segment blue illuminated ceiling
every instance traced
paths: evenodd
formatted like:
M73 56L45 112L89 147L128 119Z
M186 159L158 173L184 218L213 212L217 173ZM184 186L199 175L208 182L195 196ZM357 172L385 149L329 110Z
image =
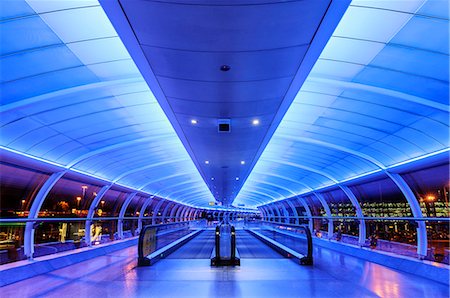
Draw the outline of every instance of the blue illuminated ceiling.
M231 204L296 94L348 5L349 1L316 0L279 2L275 1L168 1L121 0L115 1L106 0L100 2L150 87L163 108L215 198L224 205ZM229 132L218 132L219 120L229 121L231 128Z
M255 206L336 184L440 152L447 152L449 147L449 5L447 0L369 1L353 1L299 92L292 95L295 99L283 119L274 105L276 96L262 97L266 93L283 90L282 77L293 78L295 69L290 59L285 60L279 57L302 57L302 46L283 49L260 57L265 62L261 65L245 55L246 48L232 48L245 45L245 41L230 41L228 51L239 50L240 54L200 54L208 63L198 63L199 56L174 50L160 49L150 43L145 54L168 58L155 61L155 72L173 92L179 92L179 81L188 82L184 90L193 97L187 100L178 94L171 94L175 114L169 117L177 131L182 127L186 136L180 139L155 98L162 91L150 83L151 91L135 64L141 66L147 56L130 55L122 42L111 23L115 17L105 13L97 1L76 1L0 0L1 144L2 149L37 157L73 170L133 188L195 206L207 206L214 198L203 179L212 177L209 171L215 167L214 160L227 159L234 163L229 178L242 177L236 185L244 185L234 201L235 205ZM239 100L218 105L206 102L216 92L221 96L232 91L213 87L195 87L186 79L226 81L273 79L252 87L243 83L239 90L256 98L251 103ZM210 133L203 126L208 123L215 127L215 118L229 116L243 120L232 123L232 131L242 129L237 151L223 153L224 144L214 141L205 145L202 138ZM189 138L196 144L189 153L199 151L194 163L182 143ZM187 45L197 48L197 52L216 45L186 39ZM257 131L249 123L256 115L260 121ZM217 72L221 64L230 64L230 72ZM173 35L160 35L161 42L171 43ZM255 71L234 71L240 67L244 68L250 64L255 67ZM233 23L237 32L246 32L245 28ZM194 127L190 122L193 115L199 123ZM269 142L268 137L278 124L278 128ZM253 169L245 182L245 177L254 164ZM195 30L199 37L206 32ZM214 65L213 72L204 67ZM265 151L255 160L266 144ZM180 77L171 78L174 72Z
M411 162L424 155L448 151L449 145L449 11L448 1L353 1L265 150L236 199L235 204L258 205L305 193L374 173L401 163Z
M193 205L206 206L213 198L186 151L105 14L97 1L15 1L2 1L0 29L1 43L1 144L3 148L44 159L71 169L152 194Z

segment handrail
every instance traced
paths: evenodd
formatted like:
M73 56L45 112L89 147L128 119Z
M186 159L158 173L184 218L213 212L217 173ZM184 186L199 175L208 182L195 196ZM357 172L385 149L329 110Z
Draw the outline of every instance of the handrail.
M231 259L235 259L236 255L236 236L235 227L233 226L231 226Z
M283 223L279 223L263 221L262 222L280 226L294 226L292 227L303 229L305 233L307 241L307 251L306 255L302 258L300 258L300 264L305 265L312 265L313 263L313 248L312 235L310 230L308 226L306 225L287 224Z
M211 266L233 266L240 265L240 258L236 256L236 237L235 228L229 224L225 224L223 225L217 225L215 229L215 248L212 254L215 257L211 257ZM230 226L230 255L225 256L221 257L221 237L228 234L228 232L224 232L224 235L222 235L222 226ZM225 249L225 254L229 253ZM225 242L229 240L224 238Z
M220 258L220 226L218 225L215 230L215 256L218 261Z

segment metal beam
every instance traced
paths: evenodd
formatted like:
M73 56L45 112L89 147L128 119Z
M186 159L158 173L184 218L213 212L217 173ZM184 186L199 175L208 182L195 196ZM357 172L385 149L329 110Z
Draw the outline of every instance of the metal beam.
M348 187L343 185L338 185L350 200L355 209L357 216L363 218L364 216L362 209L356 197L353 193ZM360 246L364 245L364 244L366 240L366 230L365 221L366 220L363 219L359 220L359 238L358 242Z
M67 171L60 171L62 172L53 173L46 181L40 189L33 201L29 212L28 219L36 219L44 201L50 191L53 187L66 172ZM26 225L24 235L24 253L28 259L32 260L34 251L34 236L35 228L34 230L35 222L27 222Z
M118 226L118 237L119 239L123 239L124 238L123 233L123 219L126 211L129 205L134 198L137 194L136 192L129 194L128 196L122 205L119 213Z
M155 225L156 223L156 219L158 215L158 212L162 205L166 200L165 200L161 198L160 200L155 207L154 211L153 209L152 224Z
M145 212L148 206L152 204L154 196L150 196L152 197L147 198L147 201L146 199L141 207L138 220L138 231L139 233L142 229L142 223Z
M388 173L388 174L394 182L400 189L405 196L409 204L412 211L413 216L417 218L423 218L423 214L419 203L411 189L404 179L398 174L392 173ZM416 221L417 225L417 253L420 259L424 259L427 254L427 245L428 247L427 238L426 223L423 221Z
M162 213L161 218L161 222L164 223L165 223L165 219L168 211L170 209L168 208L172 206L177 203L173 202L168 202Z
M105 186L102 187L90 205L87 216L87 218L93 218L95 210L99 203L106 193L112 186L112 184ZM92 222L91 220L87 220L85 224L85 241L88 246L92 246L91 239L91 226Z
M328 204L322 194L314 192L314 196L319 200L325 211L328 218L328 234L327 238L330 239L333 237L334 231L334 222L332 218L331 220L332 214Z

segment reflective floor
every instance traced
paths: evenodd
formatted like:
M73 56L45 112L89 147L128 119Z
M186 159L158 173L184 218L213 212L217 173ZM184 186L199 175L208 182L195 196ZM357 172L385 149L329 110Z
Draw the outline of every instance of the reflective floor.
M182 257L165 259L152 266L136 268L136 248L130 248L45 274L1 288L1 297L183 297L356 297L449 297L449 290L447 286L408 274L403 273L372 263L326 249L315 248L315 267L300 266L291 260L273 255L269 258L258 258L256 254L249 251L242 255L241 266L233 268L210 268L209 259L187 259ZM207 241L208 235L203 234L203 239ZM245 239L249 235L244 235L240 241ZM247 250L253 249L248 245Z

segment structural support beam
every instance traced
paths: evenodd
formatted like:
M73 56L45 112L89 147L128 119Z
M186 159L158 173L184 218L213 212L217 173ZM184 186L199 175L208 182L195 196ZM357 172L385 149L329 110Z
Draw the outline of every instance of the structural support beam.
M308 221L309 225L310 232L314 234L314 227L313 223L312 214L310 209L308 205L302 197L298 197L297 200L304 208L307 215L309 219Z
M85 227L85 241L88 246L92 246L91 235L91 228L92 222L90 219L93 218L95 210L99 203L106 193L112 186L112 183L111 185L103 186L99 192L90 205L88 212L87 217L89 220L86 220Z
M406 198L410 206L412 213L415 218L423 218L423 214L418 201L415 196L411 189L404 179L398 174L388 173L390 177L399 188L402 192ZM426 225L424 221L416 221L417 225L417 253L420 259L424 259L427 254L427 236Z
M356 197L353 193L347 186L343 185L338 185L350 200L355 209L357 216L361 218L359 221L359 238L358 242L360 246L364 246L366 239L366 231L365 220L363 219L364 215L361 206L358 201Z
M176 220L175 216L177 211L183 206L181 204L177 204L177 205L173 207L171 211L169 216L171 220L171 221L175 222Z
M328 233L327 238L330 239L333 237L334 231L334 222L332 218L332 214L328 204L322 194L314 192L314 196L319 200L325 211L327 218L328 216L327 222L328 220Z
M299 215L295 207L291 201L290 200L286 200L286 202L292 211L295 218L294 223L295 224L299 224L299 219L298 217Z
M284 223L286 223L286 219L288 224L290 220L289 214L283 203L284 202L279 202L277 203L281 206L281 210L283 211L283 216L279 218L281 219L279 220L283 220Z
M161 207L165 200L163 199L161 199L158 203L153 211L152 221L152 225L155 225L156 224L156 220L158 216L159 211Z
M53 187L66 172L67 171L62 171L53 174L49 177L40 189L33 201L29 212L28 219L37 219L40 210L45 199L50 191ZM24 235L24 252L28 259L33 259L34 247L34 232L35 222L27 222L26 225Z
M142 229L142 223L144 216L146 210L148 206L152 204L153 200L154 196L150 197L146 200L145 201L142 206L140 210L138 221L138 233L139 231L139 234Z
M171 202L167 203L167 204L162 213L161 220L162 223L165 223L166 216L169 209L171 207L175 204L174 202Z
M123 231L123 219L127 209L129 205L134 198L137 194L136 192L129 194L126 199L122 205L119 213L118 226L118 235L119 239L123 239L124 238Z

